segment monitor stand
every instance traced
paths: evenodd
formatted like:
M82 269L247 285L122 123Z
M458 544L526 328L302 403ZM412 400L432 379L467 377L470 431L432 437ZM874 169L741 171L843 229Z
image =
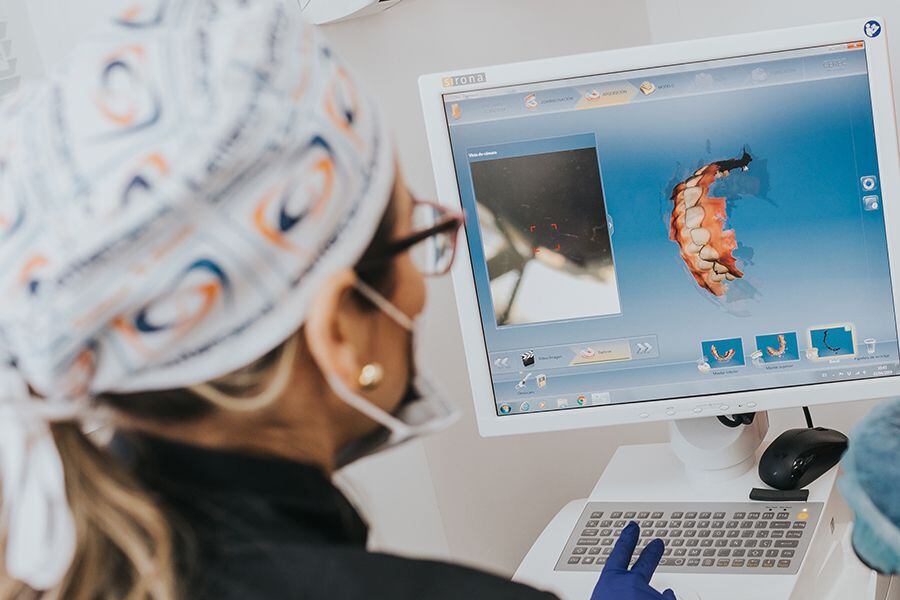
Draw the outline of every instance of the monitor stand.
M556 593L562 599L582 600L590 598L598 573L554 571L555 566L587 502L749 502L749 491L755 487L765 487L758 477L756 468L768 427L768 417L758 412L753 425L730 429L714 418L674 422L670 427L671 443L622 446L616 452L588 497L570 502L556 515L540 535L516 571L514 580ZM796 575L711 575L658 573L652 582L657 589L673 588L679 600L760 600L807 600L812 597L821 600L886 600L890 579L876 576L856 558L849 541L852 516L836 489L837 467L809 486L809 502L825 503L823 513L802 567Z

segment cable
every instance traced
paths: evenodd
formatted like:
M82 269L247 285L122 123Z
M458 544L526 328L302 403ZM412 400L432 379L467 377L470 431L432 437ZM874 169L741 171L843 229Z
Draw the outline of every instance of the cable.
M731 418L724 416L718 416L718 420L724 425L730 428L736 428L742 425L748 425L752 424L755 418L755 413L741 413L743 414L732 415Z
M806 406L802 406L806 422L808 428L814 428L813 420L812 419L810 409Z

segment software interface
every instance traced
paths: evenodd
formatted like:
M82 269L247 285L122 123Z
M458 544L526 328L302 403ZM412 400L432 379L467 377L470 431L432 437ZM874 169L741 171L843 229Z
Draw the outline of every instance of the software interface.
M864 43L852 42L840 45L445 95L445 107L461 199L467 214L468 242L499 416L897 375L898 344Z

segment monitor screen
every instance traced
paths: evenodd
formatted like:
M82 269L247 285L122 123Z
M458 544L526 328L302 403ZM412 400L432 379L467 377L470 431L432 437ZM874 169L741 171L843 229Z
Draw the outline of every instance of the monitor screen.
M461 201L467 214L467 238L498 416L808 385L898 374L898 340L864 42L851 41L843 44L443 95Z

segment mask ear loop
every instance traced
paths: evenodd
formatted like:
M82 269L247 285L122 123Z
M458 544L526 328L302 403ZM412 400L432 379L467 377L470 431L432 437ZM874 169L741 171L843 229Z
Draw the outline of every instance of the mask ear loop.
M413 320L382 295L362 280L358 279L354 282L354 287L358 291L368 300L406 330L413 331L415 327Z
M222 392L210 383L197 384L188 388L197 395L221 409L234 412L251 412L267 407L278 399L284 392L290 380L292 374L298 347L298 335L293 335L285 343L281 353L275 374L264 391L254 397L244 398L231 396Z

